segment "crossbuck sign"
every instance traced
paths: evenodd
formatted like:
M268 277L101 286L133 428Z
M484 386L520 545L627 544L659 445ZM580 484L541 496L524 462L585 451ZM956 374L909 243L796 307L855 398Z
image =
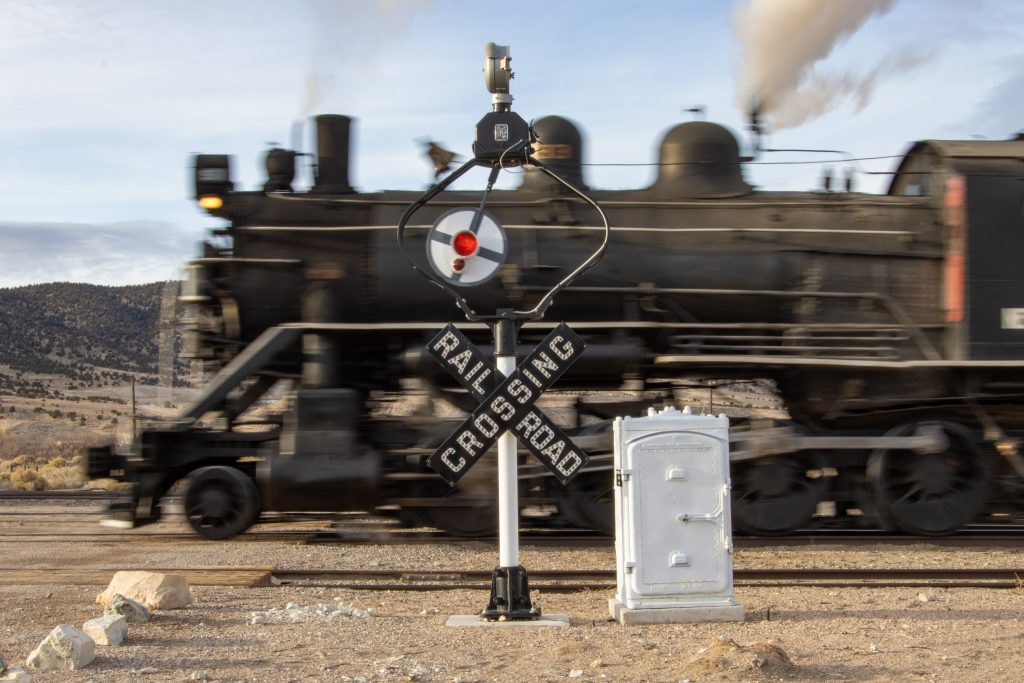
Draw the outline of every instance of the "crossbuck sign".
M577 358L585 347L583 340L564 323L560 323L509 376L503 376L494 364L452 324L447 325L428 345L428 350L480 404L452 435L437 449L427 463L453 486L479 458L490 449L502 434L509 431L541 461L563 485L571 480L588 462L588 458L545 414L534 408L535 402L564 372Z

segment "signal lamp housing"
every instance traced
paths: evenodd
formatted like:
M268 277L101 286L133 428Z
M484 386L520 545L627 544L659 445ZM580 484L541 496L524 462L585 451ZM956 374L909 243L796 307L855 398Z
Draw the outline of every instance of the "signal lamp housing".
M479 248L479 241L477 235L468 230L464 230L457 233L452 239L452 248L459 257L464 258L472 256L476 254Z

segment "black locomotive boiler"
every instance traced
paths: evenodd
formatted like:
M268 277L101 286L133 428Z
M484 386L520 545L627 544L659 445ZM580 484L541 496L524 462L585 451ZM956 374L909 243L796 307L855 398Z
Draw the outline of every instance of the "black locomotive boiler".
M604 259L555 299L544 323L529 323L519 336L522 356L560 319L585 336L589 349L558 385L565 390L644 388L651 402L692 377L773 379L792 419L736 421L732 433L732 495L736 528L753 534L782 534L814 524L823 502L834 511L831 523L870 523L915 534L950 534L975 519L1018 515L1024 490L1024 278L1024 141L922 141L910 147L885 196L843 192L764 192L745 183L737 139L722 126L697 120L672 127L661 141L657 180L643 190L588 190L606 212L613 230ZM208 539L244 532L263 512L368 510L473 535L494 529L493 486L481 465L451 490L424 462L452 427L432 406L473 407L421 349L443 324L462 317L449 298L411 271L396 245L396 225L417 191L358 192L348 183L350 118L318 116L315 184L307 191L293 191L297 154L281 148L266 152L266 184L253 192L235 189L228 155L195 157L195 197L211 216L225 220L186 269L187 354L217 373L178 420L144 429L130 451L92 450L89 473L132 482L131 498L110 511L122 524L144 524L160 517L160 500L177 481L186 480L185 509L193 528ZM518 189L492 192L487 206L509 233L509 256L498 277L471 293L478 311L513 302L531 303L592 252L600 233L593 211L545 175L527 170ZM540 467L521 468L521 504L551 510L551 521L609 529L612 474L605 417L645 406L624 400L611 406L579 400L575 435L593 456L590 469L564 489ZM584 188L582 135L569 120L551 116L536 121L540 160ZM406 240L422 256L426 232L443 211L481 203L479 192L449 191L418 212ZM284 411L254 420L252 408L280 379L293 382ZM428 389L434 400L402 415L389 412L387 400L406 395L412 385ZM483 348L490 336L482 324L459 324Z

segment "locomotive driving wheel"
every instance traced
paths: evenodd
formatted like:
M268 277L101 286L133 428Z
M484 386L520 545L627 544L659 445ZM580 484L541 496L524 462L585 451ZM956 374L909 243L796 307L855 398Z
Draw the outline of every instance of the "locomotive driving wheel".
M591 458L591 465L582 471L566 488L561 504L571 520L580 526L591 528L603 535L615 536L614 491L614 483L611 471L614 446L612 438L613 420L603 420L582 428L576 435L582 437L602 437L607 440L599 445L592 442L585 447ZM606 466L600 467L601 462Z
M808 524L815 512L827 485L827 480L821 476L821 464L815 456L786 455L731 464L732 521L737 530L753 535L762 536L785 535Z
M583 471L571 484L568 493L563 503L572 520L581 526L591 528L604 535L613 536L615 532L614 503L614 490L611 473L605 469L594 472Z
M452 488L445 486L445 491L439 494L433 489L432 497L437 497L439 505L424 506L417 509L417 515L427 524L440 529L456 537L467 538L491 537L497 533L498 523L498 512L495 502L494 487L497 477L495 458L491 457L479 462Z
M209 466L194 471L189 477L184 499L184 510L190 526L201 536L210 540L222 540L238 535L250 527L258 519L260 506L258 489L250 477L236 468L223 466Z
M989 470L986 459L966 429L947 423L940 426L948 438L947 450L936 453L918 453L906 450L880 450L873 453L868 462L867 473L883 521L909 534L935 536L955 533L981 511L989 491ZM917 430L917 424L906 424L889 433L894 436L909 436Z
M455 494L444 497L452 502L452 506L444 505L420 508L419 513L424 522L459 538L476 538L492 536L497 533L497 511L492 501L477 500Z

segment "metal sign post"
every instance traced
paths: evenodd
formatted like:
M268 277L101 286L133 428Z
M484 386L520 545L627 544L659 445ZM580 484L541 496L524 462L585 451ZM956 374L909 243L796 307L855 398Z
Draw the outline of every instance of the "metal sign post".
M531 602L526 569L518 561L518 466L517 442L523 443L563 485L573 478L589 460L551 420L535 407L535 403L582 353L585 345L581 337L562 322L517 366L518 330L525 321L542 319L557 293L597 262L606 248L610 230L605 214L593 199L532 157L533 130L511 108L508 47L489 43L485 48L485 79L492 94L494 110L478 122L473 158L423 195L405 211L398 225L399 247L412 268L453 297L469 321L488 321L494 334L495 355L493 363L451 323L428 344L428 350L480 404L427 461L452 486L496 443L498 456L499 564L492 574L491 596L480 616L485 619L539 619L541 610ZM527 164L540 169L592 206L604 221L603 241L588 258L547 292L532 309L521 311L505 307L490 316L478 315L455 287L475 287L493 278L508 256L507 240L499 221L484 209L501 169ZM441 216L427 235L426 254L430 270L418 267L405 248L405 229L412 215L475 165L491 168L479 207L456 208Z

